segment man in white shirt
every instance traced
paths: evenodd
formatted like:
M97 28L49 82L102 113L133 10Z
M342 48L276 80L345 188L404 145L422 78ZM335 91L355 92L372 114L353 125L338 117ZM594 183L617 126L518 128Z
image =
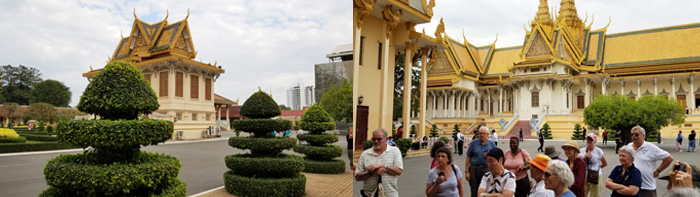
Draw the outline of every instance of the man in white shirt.
M457 132L457 144L458 154L461 156L463 154L463 150L465 137L458 129Z
M536 185L532 189L528 197L554 197L555 193L551 190L545 188L545 181L541 178L543 178L543 173L551 159L549 156L542 154L538 154L529 162L531 165L530 171L532 178L536 181Z
M492 130L491 139L495 144L497 147L498 143L498 136L495 131L496 130Z
M373 131L371 140L374 146L370 149L365 150L360 156L355 173L355 179L358 181L364 181L362 191L369 196L377 187L378 181L381 176L382 184L385 192L385 196L390 197L398 197L397 177L403 173L403 166L401 153L399 149L393 146L387 146L386 142L387 138L387 131L382 128Z
M633 142L626 146L633 148L636 151L634 163L635 167L639 169L642 175L642 184L639 193L639 197L656 196L656 186L655 177L658 177L660 172L666 169L673 161L673 157L668 152L661 149L659 147L645 141L646 136L645 129L640 126L636 126L631 129L631 134ZM655 168L657 161L663 161L659 167Z

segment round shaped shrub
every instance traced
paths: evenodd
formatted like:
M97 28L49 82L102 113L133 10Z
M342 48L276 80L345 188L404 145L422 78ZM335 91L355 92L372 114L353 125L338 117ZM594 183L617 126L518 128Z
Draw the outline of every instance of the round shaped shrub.
M265 119L274 117L280 115L281 111L279 107L272 97L266 93L262 91L258 91L249 97L244 103L241 108L240 113L243 116L253 119Z
M161 185L155 190L134 190L136 191L129 190L126 192L122 191L121 193L115 194L112 196L136 196L165 197L182 197L186 196L186 183L183 182L176 178L172 178L166 183ZM39 195L41 197L62 197L85 196L89 196L88 192L82 191L66 191L59 189L55 187L50 186Z
M250 196L273 197L288 197L305 196L306 177L303 174L299 173L292 178L253 178L234 174L231 170L224 174L224 181L227 192L239 196Z
M346 165L344 161L336 158L330 161L319 161L307 159L303 160L305 161L305 165L304 172L310 173L325 174L339 174L345 172L345 165Z
M301 129L311 131L312 134L320 134L328 130L335 130L335 124L332 120L329 114L318 104L314 104L302 115L302 119L299 122L299 126Z
M113 195L132 190L156 190L158 185L165 183L172 178L176 178L180 168L180 162L175 158L171 156L140 152L140 163L121 163L101 164L97 165L83 163L85 157L89 157L90 153L71 155L61 155L49 161L44 171L46 181L48 185L59 188L64 191L81 191L88 196L101 195Z
M143 73L130 63L122 61L112 61L107 64L92 80L86 88L81 97L77 107L80 111L99 116L103 119L115 120L120 119L125 119L132 120L137 118L139 114L145 114L153 112L159 108L158 98L148 82L143 76Z
M90 146L97 148L120 149L138 147L141 145L154 145L172 138L173 132L173 123L168 121L150 119L152 120L68 120L59 122L57 128L58 137L61 141L70 143L84 148Z
M16 131L12 129L7 129L3 128L1 129L0 130L0 139L3 138L16 138L20 137Z
M233 121L233 127L237 130L246 131L244 132L254 133L256 138L265 137L275 137L269 134L270 132L275 131L283 131L287 130L291 128L291 121L287 120L265 119L243 119L241 120L237 120Z
M14 138L0 138L0 143L25 143L27 139L24 137L18 137Z
M302 135L297 135L297 139L308 142L310 145L319 146L330 143L333 143L338 141L338 136L333 134L300 134Z
M263 155L275 155L281 153L282 150L293 148L297 143L297 139L293 138L260 138L238 137L231 137L228 142L230 146L235 148L242 149L250 149L253 154L256 155L260 154Z
M256 157L250 154L237 154L235 155L230 155L225 157L225 162L227 167L236 173L243 176L253 176L265 178L268 177L292 177L300 172L304 169L304 161L301 156L281 154L279 157Z
M294 146L294 151L300 153L305 154L309 159L318 160L330 160L337 157L342 156L343 150L340 146L336 145L314 146L304 145L300 145L295 147Z

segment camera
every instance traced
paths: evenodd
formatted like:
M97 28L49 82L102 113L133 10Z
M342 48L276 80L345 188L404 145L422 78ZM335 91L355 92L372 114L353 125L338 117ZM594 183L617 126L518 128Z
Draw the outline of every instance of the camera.
M677 164L676 166L675 164L673 170L684 171L685 173L686 169L686 165L685 165L681 163L680 165Z

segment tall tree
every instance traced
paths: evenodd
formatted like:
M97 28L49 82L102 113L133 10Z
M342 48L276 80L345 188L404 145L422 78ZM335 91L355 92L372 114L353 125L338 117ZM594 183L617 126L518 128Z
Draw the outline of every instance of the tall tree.
M397 120L398 118L402 116L403 106L403 102L404 76L404 54L398 55L394 71L394 109L393 120ZM421 62L419 61L422 56L420 52L413 56L412 62L411 81L411 111L417 113L418 109L419 109L420 89L419 89L421 81Z
M65 108L57 111L57 121L66 120L71 120L75 119L75 116L78 115L85 115L85 113L69 108Z
M281 104L279 106L281 111L282 110L291 110L291 108L286 106L287 105Z
M7 65L0 67L0 73L2 73L2 77L0 79L3 85L3 90L2 94L4 102L15 102L21 105L28 105L30 102L30 91L33 87L33 85L41 81L42 81L40 72L38 69L31 67L27 67L23 65L19 65L18 67L14 67L10 65Z
M336 121L351 122L353 113L352 110L353 97L352 84L349 80L344 80L340 86L334 85L327 91L323 94L320 105L328 112L330 112L331 117Z
M15 121L14 120L23 116L23 110L17 103L11 102L6 102L8 103L4 103L2 107L2 112L3 116L7 118L11 121Z
M39 102L35 103L31 103L27 109L27 115L30 119L34 119L40 121L47 122L51 123L57 121L57 116L55 107L48 103Z
M41 102L48 103L55 106L64 107L68 107L71 99L71 94L70 89L61 82L54 80L48 79L35 84L33 88L30 92L30 102L32 103Z

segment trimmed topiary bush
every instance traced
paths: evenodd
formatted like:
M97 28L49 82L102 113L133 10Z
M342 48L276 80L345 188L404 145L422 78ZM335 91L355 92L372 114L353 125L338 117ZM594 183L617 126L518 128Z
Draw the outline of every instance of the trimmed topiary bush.
M12 138L16 138L20 137L16 131L12 129L0 129L0 139L4 138L7 139Z
M413 141L409 138L402 138L395 141L395 142L397 145L397 149L398 147L402 154L402 157L406 157L407 153L411 146L412 142Z
M304 160L301 156L282 154L283 150L295 147L298 139L291 138L276 137L270 134L275 131L285 131L292 127L291 121L269 119L281 114L277 103L267 94L259 90L246 100L241 108L241 115L251 119L234 120L233 127L237 130L253 133L254 137L229 137L229 146L240 149L248 149L252 153L230 155L225 158L225 164L230 170L223 175L226 191L237 196L305 196L306 177L300 173L304 168Z
M374 146L371 140L366 140L363 144L363 150L366 150L373 147Z
M310 145L302 145L294 147L294 151L307 155L305 156L306 166L304 172L328 174L330 173L337 174L345 172L345 162L334 158L342 156L343 150L340 146L330 144L338 141L338 137L336 135L324 133L325 131L335 129L335 124L331 119L330 115L318 104L314 104L304 113L299 123L302 130L310 130L310 134L304 134L296 136L299 140L308 142Z
M151 113L159 107L155 93L138 69L128 62L114 61L107 64L93 79L84 92L78 105L78 109L99 116L100 120L66 120L59 122L56 128L58 139L76 146L93 148L84 153L73 155L61 155L49 161L44 171L46 182L50 187L39 196L186 196L186 184L177 178L181 166L179 160L171 156L140 151L140 146L155 145L171 138L173 134L173 122L161 120L136 120L140 114Z
M14 138L0 138L0 143L25 143L27 139L24 137L18 137Z

